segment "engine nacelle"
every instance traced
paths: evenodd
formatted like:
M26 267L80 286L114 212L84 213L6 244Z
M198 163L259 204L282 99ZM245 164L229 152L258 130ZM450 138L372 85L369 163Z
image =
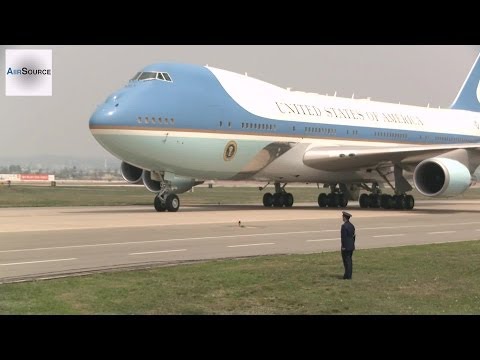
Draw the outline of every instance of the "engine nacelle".
M151 178L151 172L147 170L144 170L143 173L142 177L144 185L148 190L152 192L157 193L160 191L161 185L160 187L160 182Z
M121 174L125 181L132 184L141 184L142 182L142 177L143 169L134 166L128 163L122 161L121 166Z
M203 183L203 181L196 181L195 179L174 175L173 179L169 180L171 187L171 193L178 194L184 193L189 190L194 186ZM160 181L152 179L151 172L145 169L142 176L143 182L146 188L150 191L156 193L160 192L161 187L160 185Z
M437 157L424 160L418 164L414 172L413 178L415 186L420 193L426 196L432 197L441 196L447 197L461 194L467 190L472 185L473 181L472 177L468 168L458 161L446 158L441 158Z

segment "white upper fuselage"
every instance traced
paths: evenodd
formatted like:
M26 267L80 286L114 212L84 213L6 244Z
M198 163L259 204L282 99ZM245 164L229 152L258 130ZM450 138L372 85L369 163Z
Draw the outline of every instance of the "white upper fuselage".
M440 133L450 135L457 134L476 136L480 136L480 114L473 112L462 110L440 109L379 102L363 99L353 99L287 90L260 80L219 69L209 67L229 95L241 106L246 110L260 117L309 123L313 126L319 123L324 124L355 126L376 128L380 130L384 129L407 130L423 132ZM415 139L410 139L411 142L416 143Z

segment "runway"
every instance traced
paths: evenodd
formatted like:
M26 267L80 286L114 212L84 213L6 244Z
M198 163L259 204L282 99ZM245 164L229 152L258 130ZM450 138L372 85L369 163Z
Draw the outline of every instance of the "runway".
M246 205L183 207L176 213L157 213L149 206L103 207L13 208L0 208L0 282L8 282L64 276L116 269L127 269L212 259L233 258L274 254L314 253L339 250L341 218L341 209L320 209L315 203L296 204L290 209L265 208L260 205ZM349 206L348 210L353 216L351 220L357 230L357 249L472 240L480 239L480 200L438 200L434 201L418 201L413 211L393 211L377 209L360 209L357 205Z

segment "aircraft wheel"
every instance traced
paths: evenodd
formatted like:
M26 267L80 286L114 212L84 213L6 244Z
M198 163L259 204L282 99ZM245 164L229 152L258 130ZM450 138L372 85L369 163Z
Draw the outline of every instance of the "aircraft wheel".
M345 194L340 194L342 195L338 195L338 201L339 207L344 208L346 208L348 204L348 200Z
M382 194L380 198L381 203L381 207L385 209L390 209L391 207L391 196L386 194Z
M283 195L285 196L284 197L285 207L292 207L294 202L294 198L292 194L291 193L287 193Z
M328 203L328 199L327 194L323 193L320 193L318 197L318 205L323 208L327 207Z
M175 194L171 194L167 196L166 201L166 207L169 212L177 212L180 206L180 201L177 195Z
M395 205L395 209L396 209L400 210L405 209L405 196L403 195L398 195L396 196Z
M327 195L328 199L328 206L331 207L338 207L338 198L335 193L331 193Z
M361 208L368 208L370 203L369 196L369 195L365 193L361 195L359 199L359 204Z
M376 194L370 194L369 197L370 203L370 207L373 208L379 208L381 204L380 203L380 197Z
M274 201L273 195L270 193L265 193L263 197L263 205L266 207L271 207L273 205Z
M406 211L407 210L412 210L414 208L415 200L414 202L414 197L411 195L406 195L405 198L404 203Z
M165 212L166 210L166 203L161 200L159 196L156 196L154 200L154 207L157 212Z

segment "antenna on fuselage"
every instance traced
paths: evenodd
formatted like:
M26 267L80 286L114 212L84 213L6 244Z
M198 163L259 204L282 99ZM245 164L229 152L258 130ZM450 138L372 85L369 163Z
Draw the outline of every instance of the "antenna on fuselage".
M337 93L337 91L335 91L333 96L336 97Z
M352 99L354 99L354 93L352 93Z

